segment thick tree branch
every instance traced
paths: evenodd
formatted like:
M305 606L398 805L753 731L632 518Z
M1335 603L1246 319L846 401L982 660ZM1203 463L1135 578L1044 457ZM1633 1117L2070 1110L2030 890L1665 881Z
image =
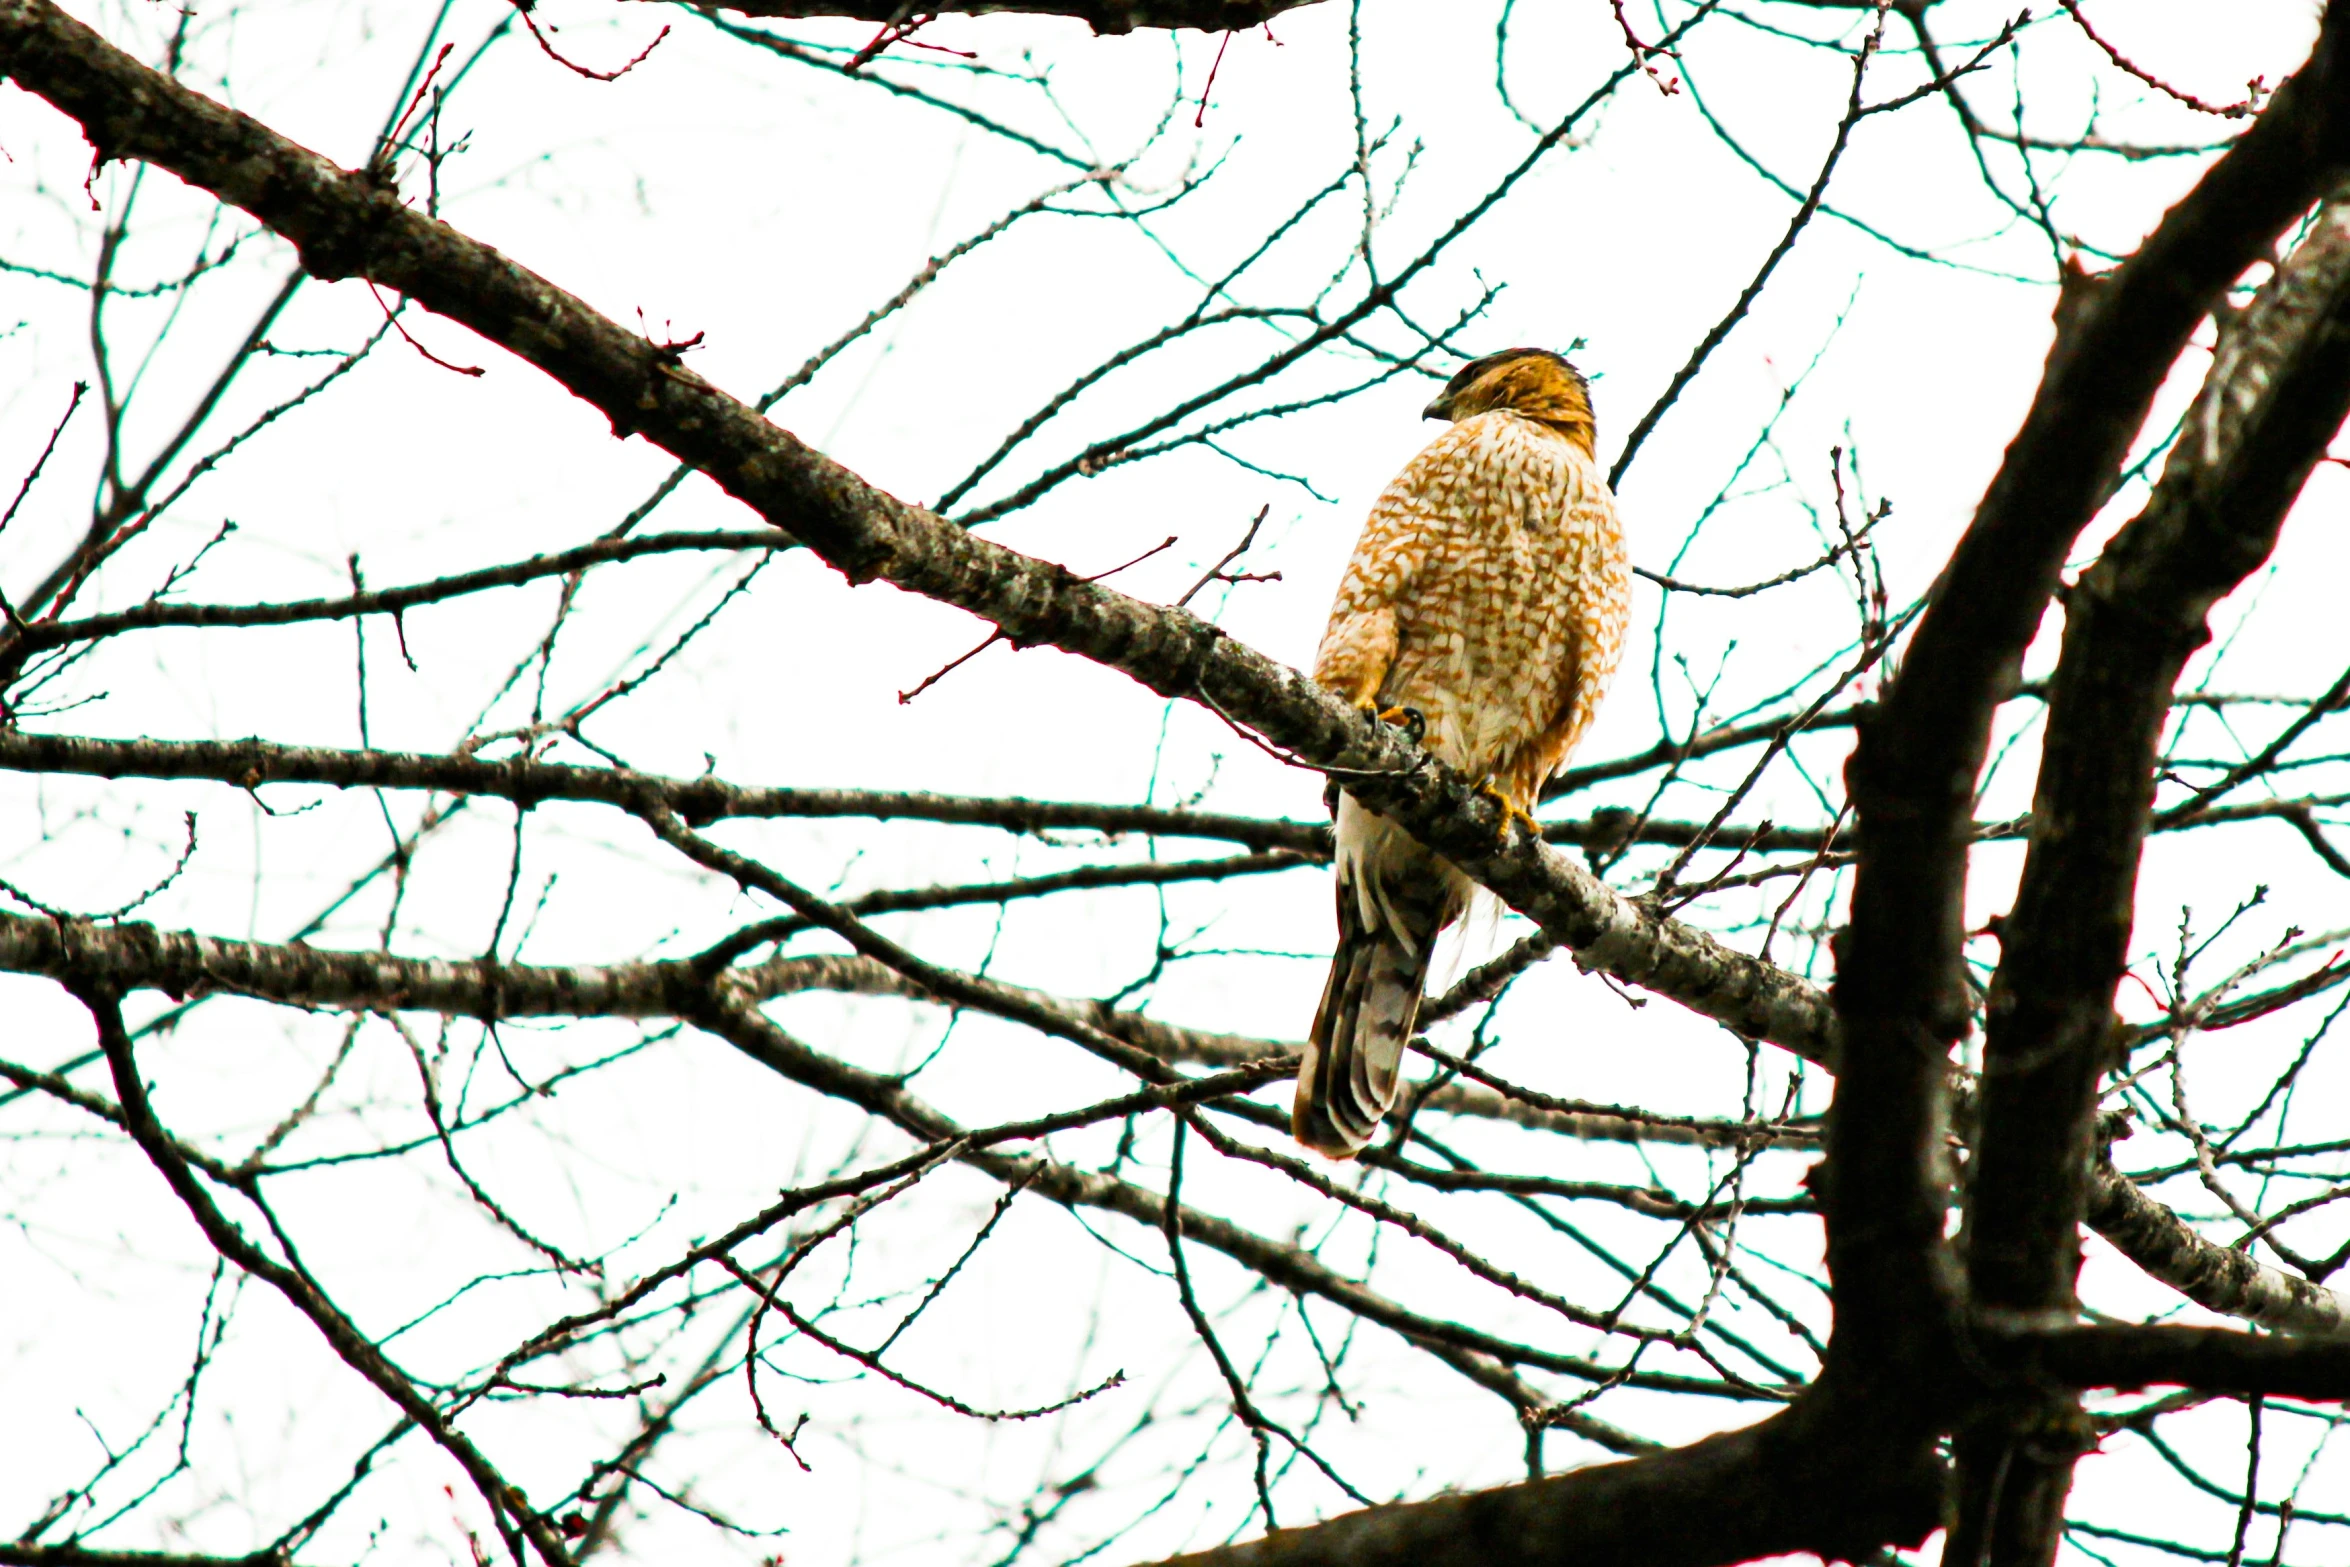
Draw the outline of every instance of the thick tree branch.
M2271 554L2288 509L2350 409L2350 207L2329 202L2306 237L2223 336L2211 370L2147 505L2070 590L2033 812L2035 826L2013 909L2001 926L2002 960L1991 988L1966 1244L1972 1299L1979 1308L2022 1313L2071 1312L2095 1141L2098 1079L2123 1059L2113 1000L2125 968L2158 757L2172 690L2192 653L2208 641L2210 609ZM2093 1440L2075 1398L2025 1392L2016 1408L1990 1411L1960 1438L1961 1516L1950 1547L1958 1559L2035 1567L2055 1559L2075 1457Z
M1357 1512L1316 1526L1282 1530L1259 1540L1173 1559L1164 1567L1357 1567L1376 1562L1410 1563L1417 1567L1492 1567L1501 1563L1574 1563L1578 1567L1703 1567L1798 1552L1844 1560L1865 1556L1877 1538L1922 1536L1935 1522L1910 1510L1887 1511L1884 1497L1858 1492L1849 1481L1869 1457L1839 1444L1842 1433L1822 1427L1815 1410L1800 1405L1754 1426L1634 1461L1589 1467L1526 1484Z
M1098 34L1125 34L1138 28L1222 31L1250 28L1318 0L944 0L918 8L924 12L970 16L1016 14L1070 18L1085 22ZM751 17L793 20L831 18L867 21L886 26L904 23L913 12L895 0L721 0L719 8Z
M1227 31L1257 26L1289 11L1320 3L1316 0L959 0L922 7L936 14L973 16L1011 14L1065 17L1086 22L1098 34L1123 34L1138 28ZM753 17L794 20L824 18L861 20L887 25L905 22L909 8L892 0L723 0L718 8ZM1795 0L1801 4L1830 9L1872 9L1877 0ZM1923 12L1935 0L1893 0L1892 9L1905 15Z
M1995 708L2015 687L2021 655L2037 627L2068 548L2104 498L2165 374L2212 303L2317 196L2344 158L2339 64L2343 6L2330 5L2315 53L2245 136L2207 172L2125 265L2105 279L2073 285L2034 405L1940 581L1880 713L1865 725L1847 777L1858 810L1861 865L1836 992L1848 1039L1840 1103L1852 1093L1854 1067L1884 1063L1914 1079L1967 1029L1967 999L1958 968L1971 803ZM1906 1232L1911 1265L1904 1293L1931 1289L1926 1258L1938 1250L1941 1204L1927 1201L1936 1118L1878 1114L1889 1105L1844 1118L1872 1143L1852 1147L1853 1163L1868 1168L1869 1249L1882 1258L1889 1234ZM1866 1316L1889 1325L1916 1318L1889 1301ZM1919 1173L1915 1182L1885 1184L1873 1172L1898 1165ZM1915 1100L1915 1084L1893 1097Z
M1998 706L2011 695L2068 549L2110 492L2159 386L2193 330L2225 290L2330 183L2344 160L2340 42L2350 4L2329 4L2315 53L2254 126L2166 216L2133 257L2107 279L2070 289L2044 375L2023 425L1935 589L1879 710L1863 718L1846 772L1858 857L1848 925L1838 946L1835 996L1842 1043L1822 1191L1837 1323L1817 1397L1845 1394L1883 1429L1882 1474L1929 1465L1935 1439L1977 1395L1961 1372L1962 1297L1943 1236L1949 1178L1943 1147L1949 1050L1968 1032L1971 1002L1961 965L1973 798Z
M2010 1318L1988 1320L1975 1328L1977 1349L2004 1371L2047 1385L2076 1389L2130 1390L2170 1384L2220 1394L2281 1396L2336 1403L2350 1402L2350 1339L2251 1335L2234 1329L2175 1326L2048 1325Z
M2350 1302L2331 1290L2259 1261L2250 1252L2214 1243L2103 1160L2092 1173L2085 1218L2096 1231L2134 1263L2206 1309L2288 1332L2339 1334L2350 1328Z

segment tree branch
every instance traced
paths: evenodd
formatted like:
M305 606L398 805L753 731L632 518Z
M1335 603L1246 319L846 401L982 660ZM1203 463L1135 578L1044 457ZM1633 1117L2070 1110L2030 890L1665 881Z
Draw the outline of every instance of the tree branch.
M2044 1325L2011 1319L1989 1319L1974 1330L1978 1348L2001 1370L2049 1385L2078 1389L2132 1390L2157 1385L2175 1385L2218 1394L2283 1396L2335 1403L2350 1402L2350 1339L2251 1335L2234 1329L2175 1326Z
M943 0L919 8L926 12L971 16L1018 14L1069 18L1085 22L1098 34L1124 34L1137 29L1191 29L1216 32L1251 28L1318 0ZM912 12L896 0L722 0L721 8L750 17L791 20L833 18L868 21L885 26L903 24Z
M212 741L120 740L0 730L0 769L39 773L211 780L249 789L277 783L349 788L428 790L505 799L527 806L557 799L601 803L633 811L665 807L695 825L731 818L804 817L866 817L994 827L1027 835L1071 829L1237 842L1257 851L1285 850L1327 857L1330 831L1324 823L1148 807L855 789L764 788L732 784L714 777L679 778L614 768L573 766L522 756L487 759L472 754L434 754L284 745L259 739Z
M2272 554L2285 514L2350 409L2350 206L2327 203L2302 242L2224 333L2209 374L2147 505L2071 588L2032 815L2036 822L1990 995L1966 1248L1972 1299L1979 1308L2027 1313L2071 1311L2096 1133L2097 1080L2123 1058L2113 1003L2126 963L2159 752L2173 688L2193 652L2208 642L2210 609ZM2029 1396L1960 1436L1961 1517L1951 1543L1956 1560L2036 1564L2054 1559L2075 1459L2093 1440L2072 1396Z
M2085 1216L2090 1225L2123 1255L2203 1308L2284 1331L2337 1335L2350 1327L2350 1303L2333 1291L2259 1261L2248 1252L2212 1242L2102 1159L2092 1173Z
M47 1545L31 1542L0 1540L0 1567L290 1567L285 1558L267 1549L241 1556L108 1549L71 1543Z
M69 985L90 1012L113 1075L126 1130L171 1187L214 1249L225 1259L272 1286L325 1337L335 1354L392 1402L457 1462L503 1529L510 1527L527 1540L547 1567L569 1567L570 1554L551 1520L532 1510L522 1492L509 1482L479 1449L302 1270L271 1258L242 1234L178 1154L172 1140L154 1114L120 1014L117 990L82 976Z
M175 627L257 627L387 614L499 587L512 586L649 555L686 551L774 550L783 543L770 531L733 530L675 533L599 539L571 549L397 588L382 589L334 598L237 605L148 602L127 610L60 621L37 621L21 627L8 647L15 660L49 648L138 630Z
M1861 721L1846 772L1859 863L1833 991L1842 1030L1839 1079L1821 1185L1837 1324L1817 1396L1843 1393L1882 1425L1881 1473L1930 1465L1934 1441L1980 1394L1963 1374L1961 1296L1944 1236L1949 1176L1944 1148L1949 1051L1970 1029L1971 1000L1962 963L1973 800L1998 706L2010 696L2071 544L2111 491L2163 378L2212 304L2335 177L2345 150L2338 57L2350 3L2329 4L2313 56L2248 132L2168 213L2136 253L2108 278L2068 288L2052 353L2021 429L1935 587L1881 708Z
M1830 1437L1801 1405L1757 1425L1629 1462L1595 1466L1516 1486L1360 1511L1315 1526L1287 1529L1255 1541L1171 1559L1164 1567L1361 1567L1367 1563L1410 1563L1417 1567L1492 1567L1501 1563L1575 1563L1579 1567L1704 1567L1799 1552L1844 1559L1863 1553L1857 1543L1891 1534L1922 1536L1935 1520L1882 1511L1882 1499L1853 1489L1848 1467L1863 1455L1825 1448Z

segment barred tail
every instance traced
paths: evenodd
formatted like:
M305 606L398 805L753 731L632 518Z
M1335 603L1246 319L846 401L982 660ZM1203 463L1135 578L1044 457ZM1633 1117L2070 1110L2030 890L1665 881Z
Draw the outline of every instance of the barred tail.
M1338 826L1337 906L1339 937L1328 981L1303 1053L1293 1111L1293 1133L1301 1143L1333 1158L1351 1158L1366 1145L1399 1092L1402 1054L1414 1028L1436 936L1461 911L1466 887L1460 873L1381 819L1342 798Z

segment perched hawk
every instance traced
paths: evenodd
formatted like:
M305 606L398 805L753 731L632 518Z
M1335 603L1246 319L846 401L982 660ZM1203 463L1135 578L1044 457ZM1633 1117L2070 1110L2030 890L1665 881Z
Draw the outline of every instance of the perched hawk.
M1322 686L1383 719L1419 724L1433 755L1480 780L1514 819L1523 819L1593 717L1618 661L1628 616L1631 572L1613 497L1594 456L1594 426L1585 377L1557 353L1518 347L1469 363L1424 410L1453 424L1405 467L1374 504L1338 592L1313 673ZM1329 978L1303 1054L1293 1114L1295 1137L1323 1154L1348 1159L1365 1146L1399 1091L1401 1054L1413 1031L1435 937L1465 910L1470 880L1388 821L1341 794L1336 823L1338 941Z

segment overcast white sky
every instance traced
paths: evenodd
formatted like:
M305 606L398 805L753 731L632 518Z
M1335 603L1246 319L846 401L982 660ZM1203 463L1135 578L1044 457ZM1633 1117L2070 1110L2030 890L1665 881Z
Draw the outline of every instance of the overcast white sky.
M546 0L554 36L577 59L616 64L670 25L642 68L609 85L566 73L510 37L453 98L444 214L619 319L705 337L693 364L738 395L771 387L927 258L1068 171L923 107L765 56L668 7ZM1637 560L1663 569L1804 365L1773 450L1675 569L1684 578L1741 582L1818 554L1831 446L1857 454L1868 498L1895 504L1880 537L1895 599L1925 587L2012 433L2048 340L2052 256L1983 193L1948 113L1932 103L1861 126L1828 199L1839 210L1943 262L1912 260L1823 214L1714 367L1656 431L1622 489ZM910 705L895 697L982 634L968 617L882 587L849 588L805 557L781 559L646 700L624 704L596 736L634 764L745 780L1170 802L1204 792L1211 807L1312 816L1321 782L1241 745L1211 718L1052 651L995 650ZM1793 205L1723 147L1709 108L1758 160L1799 186L1828 146L1847 69L1769 32L1866 20L1750 6L1751 21L1719 21L1678 62L1683 91L1632 82L1411 297L1430 322L1507 285L1465 343L1567 346L1595 379L1603 458L1777 242ZM225 599L325 594L562 547L611 526L669 470L591 410L448 323L410 320L468 379L386 347L332 397L207 479L176 519L126 556L92 604L142 597L224 519L236 531L182 595ZM1064 1480L1149 1406L1216 1410L1219 1395L1163 1284L1088 1242L1058 1210L1017 1217L921 1346L925 1371L989 1402L1037 1402L1123 1366L1137 1399L1038 1427L977 1428L822 1379L788 1390L816 1416L804 1475L729 1410L664 1461L753 1522L782 1527L788 1560L989 1560L971 1532L1039 1479ZM0 1107L0 1528L90 1467L102 1431L136 1429L184 1374L208 1263L143 1164L95 1148L63 1111ZM1049 218L988 248L777 410L777 419L879 485L929 501L1060 385L1189 306L1190 286L1130 226ZM1058 113L1027 89L980 91L1014 123L1116 159L1189 97L1133 176L1143 186L1214 164L1214 178L1156 226L1194 266L1224 266L1353 157L1345 6L1308 7L1226 48L1202 128L1191 125L1215 42L1002 18L939 21L921 36L1005 67L1048 69ZM1231 450L1310 490L1203 452L1066 486L990 532L1086 574L1173 547L1116 580L1171 599L1270 505L1265 545L1224 624L1293 662L1307 659L1369 498L1428 434L1417 380L1236 435ZM631 1267L852 1146L856 1121L713 1046L681 1045L575 1103L546 1139L483 1154L488 1178L584 1248L645 1232ZM0 875L62 902L97 908L135 894L177 851L181 811L200 812L202 847L187 878L144 914L163 925L282 940L386 839L372 800L289 790L270 819L230 792L0 778ZM349 626L146 639L86 669L43 728L359 741ZM244 1468L210 1464L184 1487L186 1537L124 1540L243 1550L307 1507L389 1417L271 1302L254 1298L223 1353ZM193 79L345 163L366 156L435 7L252 0L200 6ZM1404 128L1377 166L1416 164L1378 242L1389 257L1450 222L1530 135L1494 98L1493 6L1362 7L1365 117ZM1733 1114L1744 1057L1720 1031L1663 1003L1632 1013L1598 984L1554 963L1513 994L1503 1059L1521 1080L1591 1100ZM564 963L690 951L754 906L665 862L608 814L549 809L526 853L526 957ZM367 1167L295 1189L286 1203L315 1266L346 1282L377 1332L507 1255L436 1186ZM1327 952L1326 888L1318 872L1171 894L1178 928L1213 922L1203 945L1297 955L1176 964L1149 995L1169 1019L1277 1038L1302 1032ZM370 629L369 740L440 750L469 733L504 673L543 630L551 585ZM1520 1443L1493 1401L1437 1378L1389 1342L1362 1347L1367 1412L1328 1434L1341 1466L1377 1495L1496 1481L1518 1472ZM892 926L941 960L1074 994L1110 994L1148 967L1160 904L1147 895ZM313 1079L333 1021L220 1004L157 1046L167 1113L248 1144ZM2313 32L2311 0L2105 0L2092 13L2132 55L2214 102L2287 72ZM2322 469L2219 684L2231 690L2320 688L2336 667L2342 473ZM742 823L727 838L821 889L929 883L1073 863L1054 845L926 828ZM1972 84L1989 109L2022 94L2035 132L2206 141L2227 126L2160 101L2107 70L2059 18ZM67 272L86 267L88 151L72 126L23 91L0 91L0 261ZM1825 579L1769 606L1675 605L1670 644L1743 708L1834 652L1851 636L1846 603ZM28 467L90 355L83 295L26 273L0 274L0 478ZM630 567L626 590L593 587L550 678L558 702L595 691L714 602L742 564L707 556ZM966 1020L922 1092L970 1122L1082 1101L1116 1079L1009 1028ZM407 1460L313 1553L321 1560L458 1561L480 1511L437 1458ZM512 814L502 806L436 839L393 944L473 955L497 911ZM2257 869L2276 917L2246 940L2344 924L2338 884L2281 849L2276 867L2214 862L2189 837L2151 857L2145 908L2233 906ZM1520 5L1508 81L1525 112L1545 124L1622 61L1604 0ZM2086 243L2125 253L2193 176L2195 159L2044 164L2060 219ZM131 444L153 443L278 282L283 246L173 324ZM26 513L0 538L0 585L20 591L57 557L87 516L93 422L72 430ZM922 1058L941 1020L897 1005L796 1000L778 1010L820 1046L880 1067ZM1243 357L1214 343L1110 383L1041 441L1054 457ZM412 1364L465 1364L544 1317L551 1294L471 1301L402 1341ZM937 1268L995 1194L976 1177L883 1229L870 1266ZM37 1065L86 1049L86 1026L51 986L0 979L0 1052ZM1223 1537L1248 1499L1243 1441L1226 1432L1226 1471L1105 1559ZM307 287L270 336L282 347L345 349L382 319L354 283ZM1645 587L1635 652L1586 757L1638 750L1656 737L1646 639L1660 609ZM124 273L141 279L185 257L213 219L193 196L151 188ZM1256 297L1292 297L1335 268L1362 218L1346 205L1308 232ZM2080 1510L2160 1528L2135 1497L2155 1473L2141 1452L2082 1468ZM668 1562L739 1560L771 1551L655 1512L632 1553ZM1611 1393L1594 1410L1663 1437L1748 1415ZM1137 1437L1108 1482L1135 1514L1185 1448ZM117 40L151 53L170 15L144 1L75 6ZM526 1484L567 1478L596 1451L585 1426L546 1426ZM674 529L751 519L700 479L663 509ZM517 1031L544 1068L634 1030ZM1434 1268L1389 1264L1429 1309L1486 1310ZM2167 1310L2124 1266L2093 1261L2110 1310ZM1944 0L1936 25L1950 39L1987 36L2006 7ZM461 56L507 12L502 0L461 0L448 22ZM1779 776L1740 815L1811 820L1808 790ZM1576 1146L1572 1174L1644 1179L1638 1155ZM412 1098L412 1068L378 1039L365 1082ZM1977 879L1982 912L2003 907L2014 858L1987 853ZM371 942L381 901L353 906L317 939ZM1076 1519L1040 1559L1073 1558L1117 1509ZM2028 751L2000 774L1986 811L2021 809ZM119 307L124 343L160 327L167 304ZM1869 96L1919 79L1914 58L1889 52ZM252 396L289 387L319 360L274 360ZM1512 1233L1580 1290L1594 1269ZM116 211L134 176L111 165L90 188ZM861 24L793 26L792 36L858 43ZM1216 1299L1239 1298L1238 1274L1200 1264Z

